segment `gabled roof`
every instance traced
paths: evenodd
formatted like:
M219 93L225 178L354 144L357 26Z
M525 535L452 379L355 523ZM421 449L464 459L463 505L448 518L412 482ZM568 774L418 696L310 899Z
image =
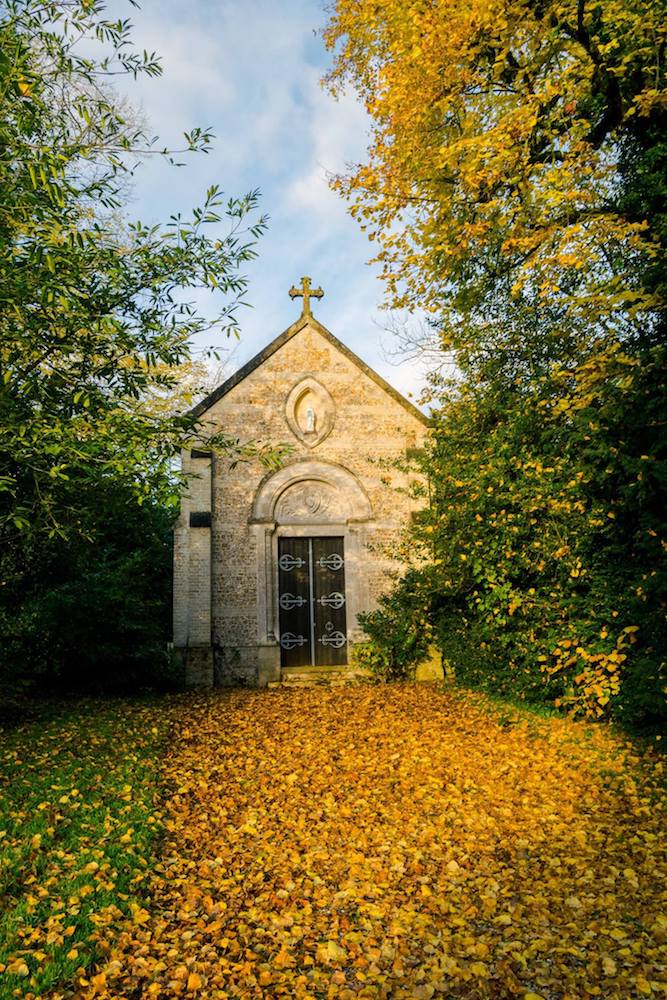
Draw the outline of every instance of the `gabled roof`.
M193 408L191 412L195 416L200 416L269 358L294 336L309 325L319 333L389 395L424 424L430 424L429 418L339 340L311 315L302 315L298 320L272 341L261 351Z

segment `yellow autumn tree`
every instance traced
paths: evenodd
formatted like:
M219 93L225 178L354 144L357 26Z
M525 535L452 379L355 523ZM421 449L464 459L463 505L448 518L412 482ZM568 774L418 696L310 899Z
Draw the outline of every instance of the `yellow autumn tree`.
M420 556L382 606L365 621L370 661L406 664L412 652L404 637L424 634L424 621L461 681L514 697L551 702L597 717L607 714L652 725L665 712L667 574L664 565L667 466L664 301L667 284L667 99L664 60L667 26L665 2L564 0L336 0L325 36L335 60L327 81L335 93L352 84L365 103L371 126L368 156L333 181L376 246L389 306L426 309L433 342L454 353L459 375L449 384L433 372L434 428L420 468L429 485L429 509L412 529L405 552Z
M566 296L573 318L598 325L612 324L619 309L629 321L656 305L656 293L639 282L631 262L659 251L646 221L618 203L619 134L643 131L666 111L663 61L667 30L664 3L617 0L603 4L576 0L434 0L337 0L325 36L336 57L328 82L335 92L352 83L362 97L373 123L367 161L334 181L371 237L377 241L391 306L419 306L441 314L444 299L465 289L481 296L508 278L515 295L525 287L552 300Z

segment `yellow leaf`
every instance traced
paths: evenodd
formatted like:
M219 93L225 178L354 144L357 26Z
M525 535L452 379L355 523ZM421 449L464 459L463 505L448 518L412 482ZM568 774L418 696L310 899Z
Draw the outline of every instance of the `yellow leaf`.
M139 925L146 923L150 919L150 915L147 910L141 907L138 904L134 903L130 903L130 910L133 922Z
M6 971L7 973L24 977L29 974L29 969L26 963L23 959L17 959L6 966Z
M273 960L273 964L278 968L284 968L291 964L292 960L290 955L283 946Z
M330 940L327 943L327 953L330 961L343 961L347 960L347 953L344 948L340 947L337 942Z
M602 958L602 967L604 974L608 976L612 976L616 974L617 968L615 961L608 955L604 955Z

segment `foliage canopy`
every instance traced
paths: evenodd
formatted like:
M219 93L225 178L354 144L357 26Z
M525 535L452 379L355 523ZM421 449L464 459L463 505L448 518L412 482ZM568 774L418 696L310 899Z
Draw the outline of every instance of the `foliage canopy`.
M553 700L596 717L608 713L652 722L664 713L667 583L664 564L666 459L665 320L667 225L667 98L664 63L667 22L663 3L527 0L414 2L337 0L325 36L336 57L328 80L334 91L352 82L372 117L368 159L333 181L379 248L389 305L425 309L441 350L454 358L458 373L450 381L432 372L433 434L419 466L429 484L430 509L414 528L404 556L413 567L368 625L377 642L402 613L401 633L413 639L421 621L465 681L526 698Z
M368 159L336 182L373 239L377 239L392 304L420 306L441 318L452 295L457 305L480 304L509 279L513 294L527 286L546 301L566 299L568 314L597 328L642 317L655 303L654 290L644 286L633 264L658 253L655 236L644 213L626 202L618 166L632 159L631 140L665 121L664 51L667 34L664 4L622 0L603 4L560 0L481 3L477 0L375 4L372 0L338 0L325 38L338 52L329 80L335 90L351 80L365 102L373 124ZM462 335L447 327L447 340L457 346Z
M12 686L22 674L64 670L70 677L127 678L166 645L165 613L169 591L168 510L179 503L173 456L200 427L173 399L184 401L183 386L198 368L191 355L194 338L237 332L236 312L248 286L242 268L252 257L266 221L257 215L258 192L227 199L215 184L187 217L175 213L162 225L127 220L125 209L133 172L145 157L161 156L180 166L184 154L208 151L213 136L199 127L184 136L182 151L164 150L111 85L117 78L161 74L158 56L133 49L130 21L107 16L103 0L6 0L0 7L0 522L0 615L6 640L2 659ZM222 304L213 320L201 316L191 300L207 291ZM213 447L234 448L223 432L210 442ZM80 653L87 637L98 649Z
M111 479L124 481L140 498L165 486L165 469L192 421L143 405L149 390L168 391L176 382L179 364L188 359L193 337L212 325L228 332L235 329L235 311L247 284L239 268L254 255L254 242L265 222L256 218L248 230L244 220L256 206L257 194L225 201L217 185L209 188L203 205L186 218L175 215L164 226L125 221L121 214L128 182L138 158L149 155L174 156L159 148L125 103L109 90L109 77L161 73L156 54L134 52L130 44L130 22L106 18L100 0L13 0L5 4L0 25L0 192L0 268L2 340L0 354L0 544L16 530L51 535L86 530L86 506L76 503L77 492ZM219 290L228 297L213 325L197 314L186 293L201 289ZM185 136L185 151L206 150L212 138L208 131L197 129ZM220 223L226 219L231 227L221 235ZM97 42L104 54L94 57Z

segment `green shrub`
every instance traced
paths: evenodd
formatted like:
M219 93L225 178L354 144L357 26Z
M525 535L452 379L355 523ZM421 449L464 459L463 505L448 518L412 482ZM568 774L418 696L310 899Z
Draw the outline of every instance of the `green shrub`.
M665 520L666 446L663 430L667 419L664 350L647 348L641 361L618 348L600 348L593 358L566 377L555 367L538 379L508 385L505 377L486 383L460 383L443 391L427 447L418 460L429 502L411 527L407 574L363 625L379 657L379 672L404 677L429 632L461 683L526 703L551 705L593 718L613 718L652 730L667 720L664 686L667 651L667 577L663 549L667 525Z
M367 641L355 650L355 660L359 665L371 670L375 675L386 681L413 678L416 664L424 657L431 642L431 627L424 613L417 574L410 574L391 593L380 598L379 607L370 613L359 615L359 623L368 637Z
M150 500L139 506L134 496L122 485L107 480L90 499L90 530L85 536L75 535L15 547L2 553L0 567L5 584L0 590L0 632L3 636L0 687L5 700L34 692L67 691L103 692L157 688L172 684L171 669L166 650L170 635L171 583L171 527L173 513Z

